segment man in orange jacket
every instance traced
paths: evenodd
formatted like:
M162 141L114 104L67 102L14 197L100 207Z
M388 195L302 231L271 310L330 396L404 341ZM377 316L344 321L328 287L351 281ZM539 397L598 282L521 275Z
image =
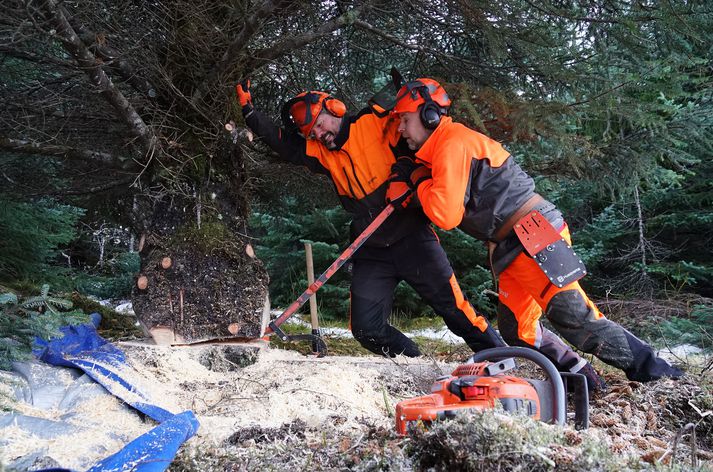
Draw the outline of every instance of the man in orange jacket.
M426 215L438 226L446 230L458 227L473 237L489 243L492 269L499 281L498 326L503 337L509 344L535 348L552 360L562 371L579 372L587 377L590 390L598 390L606 386L592 367L557 336L542 326L540 319L543 313L555 329L568 341L582 351L593 354L605 362L623 370L630 380L647 381L665 376L680 377L682 372L656 356L651 347L617 324L605 318L584 292L577 281L585 274L584 267L571 249L569 230L558 209L536 193L533 179L523 171L510 154L497 142L452 120L447 114L451 101L438 82L425 78L405 84L399 91L393 112L400 117L399 130L411 149L416 151L415 160L401 158L393 167L393 182L401 187L405 183L416 193Z
M473 351L504 345L502 339L483 317L478 315L461 292L449 262L427 219L420 209L399 206L399 211L395 212L377 229L352 258L353 264L350 307L350 324L353 335L364 347L376 354L418 356L420 352L416 344L388 322L396 286L402 279L409 283L445 322L450 330L464 339ZM334 185L342 205L352 216L351 237L358 236L384 208L391 166L395 162L394 151L398 155L409 152L397 131L397 122L387 113L378 114L369 107L353 116L348 115L345 104L325 93L317 91L303 92L287 102L282 108L282 118L285 128L280 128L253 106L248 81L236 86L237 95L247 125L284 160L329 177Z

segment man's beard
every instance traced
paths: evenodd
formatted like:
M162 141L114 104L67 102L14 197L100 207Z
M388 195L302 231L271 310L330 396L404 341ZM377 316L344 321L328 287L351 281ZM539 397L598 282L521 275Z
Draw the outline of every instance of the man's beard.
M324 135L321 140L322 144L330 150L333 150L337 148L337 147L334 141L334 134L330 132Z

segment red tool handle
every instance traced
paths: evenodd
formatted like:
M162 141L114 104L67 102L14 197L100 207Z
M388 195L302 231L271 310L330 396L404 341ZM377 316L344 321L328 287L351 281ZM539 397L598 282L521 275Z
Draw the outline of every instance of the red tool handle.
M388 204L384 209L333 263L276 319L270 324L278 327L291 316L335 273L378 228L394 210L393 205ZM271 325L266 328L265 334L268 335L275 332Z

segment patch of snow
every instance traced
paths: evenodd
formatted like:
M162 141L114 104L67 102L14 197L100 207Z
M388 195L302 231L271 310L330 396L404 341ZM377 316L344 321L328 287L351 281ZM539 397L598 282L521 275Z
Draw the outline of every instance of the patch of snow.
M405 333L409 337L421 337L429 339L438 340L452 344L460 344L464 342L462 338L451 332L445 325L439 328L427 328ZM341 337L352 337L352 333L349 329L336 327L320 327L321 334L326 336ZM308 330L311 329L311 324L303 320L299 315L295 315L284 322L288 324L302 327ZM273 318L277 317L283 313L279 310L272 310L271 314Z
M115 311L119 313L130 315L134 315L133 306L131 301L125 301L114 308Z
M689 361L691 357L695 357L703 355L704 351L699 347L689 344L684 344L665 348L658 351L658 356L670 362L674 362Z
M427 328L415 331L411 333L405 333L410 337L424 337L428 339L439 340L452 344L460 344L464 342L462 338L450 331L447 327L444 326L437 329L431 328Z

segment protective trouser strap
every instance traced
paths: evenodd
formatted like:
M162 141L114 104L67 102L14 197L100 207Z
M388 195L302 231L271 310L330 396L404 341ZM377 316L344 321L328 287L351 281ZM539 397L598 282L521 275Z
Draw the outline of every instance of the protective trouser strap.
M486 244L487 244L488 258L493 285L493 289L497 294L499 285L498 282L498 278L494 268L493 261L493 256L494 252L497 247L497 243L492 241L487 241Z

